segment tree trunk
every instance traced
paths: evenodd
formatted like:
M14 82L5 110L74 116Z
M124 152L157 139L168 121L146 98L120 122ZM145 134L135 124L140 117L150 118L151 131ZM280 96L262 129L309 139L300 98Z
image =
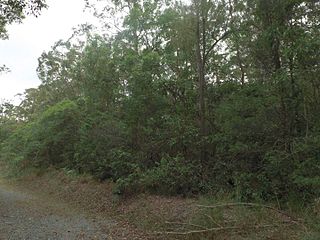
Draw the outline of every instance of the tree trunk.
M207 160L206 147L205 138L207 134L206 125L205 114L206 116L205 101L205 90L206 86L205 79L205 68L204 55L202 54L201 47L201 40L204 36L203 35L201 39L200 23L200 6L197 10L196 36L196 58L197 64L198 82L199 86L198 91L199 116L200 124L200 135L201 141L200 158L202 166L204 166Z

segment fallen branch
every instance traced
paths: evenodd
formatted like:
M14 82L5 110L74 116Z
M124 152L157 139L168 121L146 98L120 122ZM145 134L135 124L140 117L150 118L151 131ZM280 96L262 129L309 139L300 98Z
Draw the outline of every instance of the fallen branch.
M278 213L289 218L291 222L301 226L307 231L307 227L302 223L298 220L295 219L287 213L281 210L271 206L267 205L260 204L254 203L225 203L227 204L209 205L196 205L201 208L206 208L211 209L225 207L234 207L241 206L254 207L258 207L268 209Z
M173 232L175 231L167 232L155 232L155 234L172 235L185 235L200 234L204 233L215 232L231 230L241 230L245 227L241 226L243 227L223 227L206 229L200 230L196 230L184 232ZM248 226L245 228L258 229L265 228L280 227L280 225L275 224L271 224L273 225Z
M288 215L281 210L268 205L259 204L255 203L226 203L226 204L208 205L197 205L198 207L207 208L211 208L228 207L243 206L258 207L270 209L281 213L284 214Z

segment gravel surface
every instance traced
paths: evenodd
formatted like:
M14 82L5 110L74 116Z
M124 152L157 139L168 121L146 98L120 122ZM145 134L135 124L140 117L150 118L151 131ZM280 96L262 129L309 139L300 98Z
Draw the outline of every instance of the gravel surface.
M108 233L117 223L111 220L93 218L80 213L61 203L53 203L47 200L42 200L36 197L0 185L0 240L68 240L113 239L108 237Z

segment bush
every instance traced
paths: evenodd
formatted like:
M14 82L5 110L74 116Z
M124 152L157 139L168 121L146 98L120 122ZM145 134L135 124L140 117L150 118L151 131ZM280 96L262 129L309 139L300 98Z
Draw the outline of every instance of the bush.
M198 192L200 188L200 179L199 175L196 170L196 166L189 162L185 159L179 155L174 157L167 156L163 157L156 167L151 169L146 172L143 180L146 188L153 192L172 195L177 194L183 194L183 195L194 192Z
M178 194L185 195L198 192L200 188L200 178L196 172L196 167L191 163L186 161L183 157L179 156L174 157L166 156L157 164L157 166L143 172L137 165L130 169L134 170L129 174L118 179L113 193L120 194L127 194L147 191L155 193L170 195L174 195Z
M59 166L65 166L72 167L74 163L73 159L75 142L77 141L77 137L79 113L77 105L70 101L63 101L51 107L39 116L37 121L31 122L19 128L3 143L1 157L11 164L23 166L26 161L31 165L29 166L44 167L52 165Z

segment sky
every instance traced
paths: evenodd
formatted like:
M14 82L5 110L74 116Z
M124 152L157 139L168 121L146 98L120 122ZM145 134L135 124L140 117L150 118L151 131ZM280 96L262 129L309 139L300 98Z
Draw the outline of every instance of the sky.
M6 74L0 73L0 99L12 100L17 103L18 98L15 94L22 93L28 88L36 87L41 83L36 74L36 70L38 63L38 59L44 51L48 51L55 42L61 39L66 39L72 35L72 28L84 23L93 21L93 18L89 12L84 12L85 5L84 0L47 0L49 8L42 11L41 16L37 18L30 16L23 20L22 24L15 24L8 26L9 40L0 40L0 67L4 64L10 68L11 72Z

